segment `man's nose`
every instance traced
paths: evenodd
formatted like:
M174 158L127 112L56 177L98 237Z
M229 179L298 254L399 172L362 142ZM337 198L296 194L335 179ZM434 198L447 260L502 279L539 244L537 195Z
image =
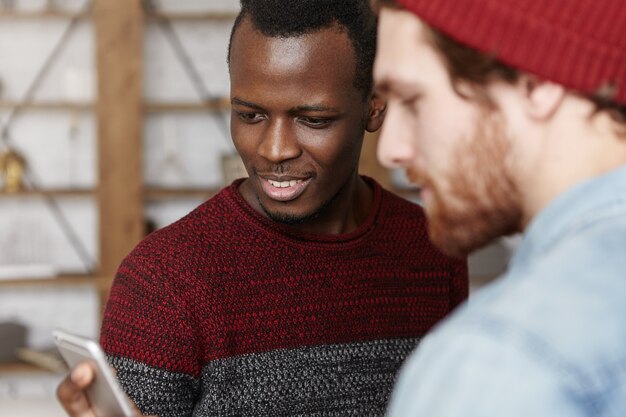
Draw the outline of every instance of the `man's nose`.
M402 115L397 105L389 104L381 132L378 145L377 154L379 161L385 166L389 168L395 168L408 166L415 157L415 147L413 142L413 138L416 133L410 130L414 128L406 117Z
M278 163L298 157L301 153L301 149L299 145L294 127L290 120L279 118L271 120L264 132L263 137L258 150L259 154L266 159L274 163Z

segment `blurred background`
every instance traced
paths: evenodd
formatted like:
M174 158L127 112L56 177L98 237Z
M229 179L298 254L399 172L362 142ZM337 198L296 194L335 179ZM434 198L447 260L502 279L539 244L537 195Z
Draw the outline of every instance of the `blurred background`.
M229 85L226 60L229 32L239 7L239 0L0 0L0 416L63 416L53 392L65 371L52 346L51 330L59 326L97 339L101 314L109 286L119 262L143 236L178 219L235 178L246 175L229 138ZM502 240L470 257L472 289L479 287L503 271L517 239ZM402 172L388 171L378 165L375 156L376 136L367 137L362 157L361 170L404 197L415 200L416 192L407 184Z

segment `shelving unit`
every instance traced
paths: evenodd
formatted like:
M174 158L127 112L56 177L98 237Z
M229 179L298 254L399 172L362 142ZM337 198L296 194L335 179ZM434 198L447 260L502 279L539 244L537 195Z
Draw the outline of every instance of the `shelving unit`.
M99 170L97 184L93 189L76 188L63 188L19 191L15 193L0 192L0 199L63 198L84 197L96 200L99 216L99 241L98 270L89 275L66 275L49 278L21 278L0 280L0 291L10 288L31 291L31 287L44 289L88 287L94 288L103 302L107 297L111 281L121 257L129 251L143 235L143 198L140 167L142 131L139 124L143 116L141 90L141 49L142 17L139 0L96 0L89 14L60 11L0 11L0 21L13 20L62 20L66 21L89 20L94 24L98 91L96 102L77 102L61 100L43 100L33 99L20 102L8 99L0 100L0 111L7 112L18 110L22 112L93 112L97 123L97 154ZM0 363L0 373L28 373L42 369L22 363ZM136 7L128 7L134 2Z

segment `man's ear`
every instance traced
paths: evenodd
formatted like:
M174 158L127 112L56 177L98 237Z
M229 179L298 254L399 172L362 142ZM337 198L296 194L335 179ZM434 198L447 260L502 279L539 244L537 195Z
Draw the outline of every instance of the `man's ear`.
M552 117L558 109L566 95L566 90L562 85L547 81L538 79L533 76L524 75L520 80L520 85L523 90L527 114L532 118L538 120L546 120Z
M374 132L378 130L381 126L383 122L386 111L386 100L382 99L377 93L373 93L369 99L369 109L365 126L365 129L369 132Z

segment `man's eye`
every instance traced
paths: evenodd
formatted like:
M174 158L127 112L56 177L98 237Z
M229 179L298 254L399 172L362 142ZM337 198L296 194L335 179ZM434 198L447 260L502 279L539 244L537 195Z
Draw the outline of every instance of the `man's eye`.
M305 117L301 117L300 120L305 124L310 127L315 128L320 128L328 126L332 121L333 120L325 118Z
M412 97L402 100L401 103L405 109L409 110L409 112L415 115L419 113L418 112L420 102L420 98L421 97L417 96L416 97Z
M263 115L261 113L255 112L238 112L237 110L236 114L239 119L246 123L255 123L260 121L263 119Z

